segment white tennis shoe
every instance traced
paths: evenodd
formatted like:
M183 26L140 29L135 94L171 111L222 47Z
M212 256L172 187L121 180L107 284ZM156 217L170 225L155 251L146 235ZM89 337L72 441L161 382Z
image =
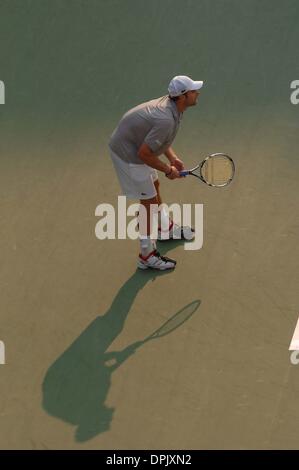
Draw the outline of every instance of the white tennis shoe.
M157 238L161 241L173 239L190 240L194 239L195 235L195 231L192 227L186 226L181 226L171 221L170 226L168 231L162 231L159 227L158 230L158 234Z
M161 256L159 252L155 250L145 257L140 254L138 260L137 264L138 268L142 269L144 270L149 268L152 269L163 270L174 269L176 265L176 261L167 257Z

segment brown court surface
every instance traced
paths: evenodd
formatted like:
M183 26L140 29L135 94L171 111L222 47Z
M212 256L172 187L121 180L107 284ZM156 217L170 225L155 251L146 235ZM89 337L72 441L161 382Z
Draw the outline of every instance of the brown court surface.
M299 413L299 367L291 364L288 349L299 314L298 219L298 153L299 107L290 103L290 81L299 79L298 56L298 35L299 6L297 1L217 0L186 1L184 16L177 16L178 1L47 1L0 1L0 78L6 86L6 104L0 107L1 196L0 339L5 343L6 365L0 365L0 449L298 449ZM211 152L227 152L236 161L236 178L228 189L214 190L192 180L170 182L161 176L161 187L165 202L204 203L204 244L202 250L185 252L181 243L165 242L160 250L178 260L176 271L162 275L135 271L139 243L128 240L98 240L95 236L95 207L103 201L116 205L119 188L108 154L107 141L120 116L131 106L164 94L168 81L176 74L186 74L206 82L197 107L186 111L174 148L189 167ZM152 341L143 341L163 323L193 301L200 301L196 312L185 323L166 336Z

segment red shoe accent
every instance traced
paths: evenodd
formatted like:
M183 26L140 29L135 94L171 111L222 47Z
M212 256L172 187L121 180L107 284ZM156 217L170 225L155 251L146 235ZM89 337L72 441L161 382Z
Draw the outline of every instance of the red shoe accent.
M173 220L172 222L171 220L168 230L165 230L164 232L170 231L174 224ZM163 230L160 229L162 228L158 226L158 230L161 231Z
M142 254L139 254L139 256L143 261L147 261L149 257L156 253L156 250L153 250L153 251L149 253L146 257L142 256Z

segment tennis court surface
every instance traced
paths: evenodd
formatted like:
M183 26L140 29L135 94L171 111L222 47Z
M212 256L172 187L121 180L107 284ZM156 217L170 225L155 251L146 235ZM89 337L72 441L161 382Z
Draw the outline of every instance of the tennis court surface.
M1 194L0 339L5 346L5 364L0 365L1 406L0 449L298 449L299 415L298 397L299 367L291 364L289 346L299 316L298 217L298 145L299 107L290 102L290 83L298 78L299 2L270 0L202 0L185 2L183 15L179 16L180 1L52 1L47 2L11 0L0 5L0 78L5 84L5 104L0 106L1 132L0 190ZM205 82L197 107L187 110L173 146L188 168L212 152L225 152L236 162L236 177L226 189L212 189L190 177L178 182L161 177L161 191L165 202L204 204L203 249L187 252L179 241L159 244L160 251L178 260L174 273L136 272L138 242L127 240L97 240L95 208L103 202L116 205L119 187L108 153L108 139L121 116L134 105L164 95L170 78L181 73ZM150 336L171 318L175 322L170 331L157 337Z

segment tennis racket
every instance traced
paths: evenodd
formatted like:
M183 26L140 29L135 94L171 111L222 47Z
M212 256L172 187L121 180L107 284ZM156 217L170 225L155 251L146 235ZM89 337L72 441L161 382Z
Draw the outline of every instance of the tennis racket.
M180 171L180 176L186 176L190 175L194 176L206 184L213 187L224 187L230 184L233 179L235 172L235 165L231 157L225 154L221 153L215 153L206 157L203 161L193 168L189 170Z

